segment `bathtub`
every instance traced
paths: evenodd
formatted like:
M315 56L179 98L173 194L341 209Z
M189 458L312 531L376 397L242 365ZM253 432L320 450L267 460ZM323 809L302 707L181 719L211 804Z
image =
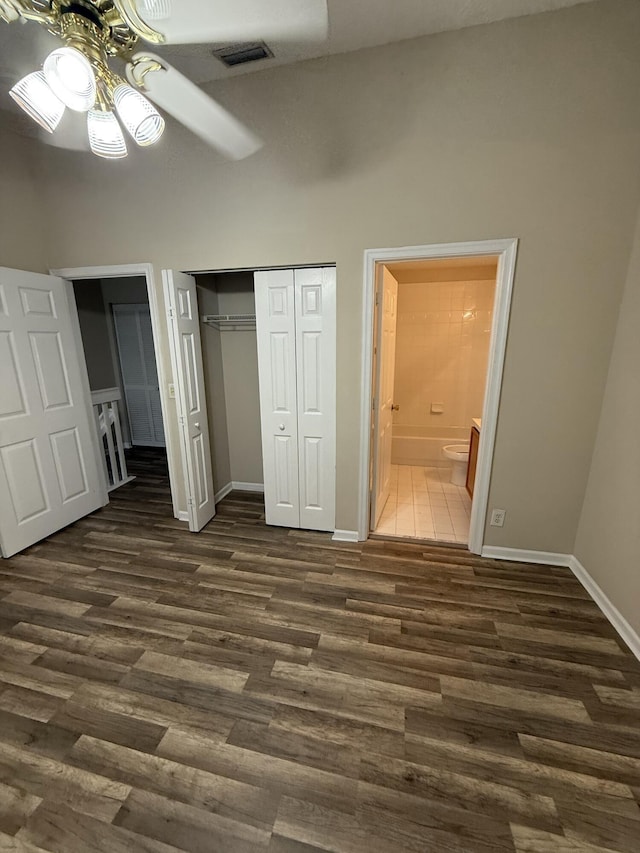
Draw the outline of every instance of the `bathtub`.
M468 442L470 435L470 428L464 427L418 427L394 426L392 438L392 464L409 465L417 465L429 467L451 467L451 462L443 456L442 449L445 445Z

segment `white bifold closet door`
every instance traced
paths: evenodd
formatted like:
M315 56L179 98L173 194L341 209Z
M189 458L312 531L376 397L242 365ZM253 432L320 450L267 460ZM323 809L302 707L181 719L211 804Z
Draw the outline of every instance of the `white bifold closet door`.
M160 399L159 385L149 306L148 304L113 304L112 309L122 378L130 428L131 441L133 445L156 446L165 446L165 439Z
M335 430L336 408L335 315L335 267L309 269L263 271L255 273L256 314L266 520L268 524L318 530L335 530Z
M163 285L169 320L169 342L174 380L177 393L176 399L181 435L181 450L187 497L189 529L194 532L200 531L215 515L215 504L209 431L196 284L193 276L171 270L163 270Z

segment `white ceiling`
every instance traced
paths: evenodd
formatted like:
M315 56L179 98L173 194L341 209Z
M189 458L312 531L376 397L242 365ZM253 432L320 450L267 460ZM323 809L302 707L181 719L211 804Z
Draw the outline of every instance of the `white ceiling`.
M555 10L592 0L328 0L330 27L329 40L319 44L279 44L270 39L269 46L275 54L272 58L230 70L212 56L210 45L196 45L165 48L163 52L172 63L199 84L228 76L258 71L263 68L400 41L434 33L449 31L505 19Z
M329 40L319 44L282 44L268 41L275 57L230 70L212 56L211 45L188 45L165 48L161 51L171 63L196 82L201 83L239 74L254 72L276 65L290 64L305 59L352 51L440 32L459 29L480 24L568 7L593 0L328 0L330 27ZM7 24L0 21L0 109L13 109L13 103L6 93L17 80L38 66L49 51L58 44L58 40L33 22ZM2 124L13 124L5 114ZM202 0L208 4L215 0Z

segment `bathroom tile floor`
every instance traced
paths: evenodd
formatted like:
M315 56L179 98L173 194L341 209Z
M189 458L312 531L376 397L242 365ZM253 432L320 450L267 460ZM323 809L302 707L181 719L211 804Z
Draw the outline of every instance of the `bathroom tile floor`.
M392 465L390 496L385 506L375 533L464 544L468 543L471 501L465 488L454 485L450 482L450 468Z

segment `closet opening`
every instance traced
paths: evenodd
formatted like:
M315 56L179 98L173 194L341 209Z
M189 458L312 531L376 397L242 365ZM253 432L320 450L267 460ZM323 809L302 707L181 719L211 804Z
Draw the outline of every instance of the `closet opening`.
M256 328L256 315L253 270L233 272L195 274L208 414L214 489L216 504L233 490L261 495L264 491L263 464L260 424L260 401Z
M335 531L335 265L318 267L279 268L192 273L196 286L207 405L215 503L233 491L245 493L243 500L252 500L251 514L262 497L265 524L331 532Z
M73 279L72 283L89 383L93 412L102 452L102 460L109 492L134 479L136 474L143 472L166 485L168 478L166 446L157 364L146 278L142 276Z

